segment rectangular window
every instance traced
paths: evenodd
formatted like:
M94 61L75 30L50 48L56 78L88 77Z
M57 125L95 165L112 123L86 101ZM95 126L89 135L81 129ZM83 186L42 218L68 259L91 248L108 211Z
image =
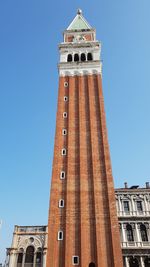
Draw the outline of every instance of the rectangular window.
M63 208L64 206L64 201L65 200L61 199L59 201L59 208Z
M67 130L65 129L62 130L62 135L67 135Z
M141 236L141 240L144 242L148 242L148 238L146 226L143 224L141 224L140 227Z
M63 231L58 231L58 240L63 240Z
M143 201L138 201L136 202L137 206L137 210L138 212L142 212L143 211L142 202Z
M124 206L124 210L125 212L129 212L130 211L129 206L129 201L125 201L123 202Z
M61 153L63 154L61 155L66 155L66 150L67 149L63 148Z
M132 229L128 229L127 232L127 241L129 242L133 242L134 240L133 233Z
M60 175L60 179L65 179L65 172L63 171L61 171Z
M72 260L73 265L79 265L79 256L74 256L73 255Z
M64 96L64 100L65 102L68 101L68 97L66 96Z
M64 112L63 114L63 118L67 118L67 112Z

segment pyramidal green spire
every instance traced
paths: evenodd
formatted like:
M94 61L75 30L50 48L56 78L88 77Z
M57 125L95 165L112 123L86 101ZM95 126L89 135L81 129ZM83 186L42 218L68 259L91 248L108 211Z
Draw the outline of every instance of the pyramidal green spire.
M80 9L78 9L77 14L67 29L68 30L81 30L85 29L84 30L88 29L92 29L92 28L83 16L82 14L82 10Z

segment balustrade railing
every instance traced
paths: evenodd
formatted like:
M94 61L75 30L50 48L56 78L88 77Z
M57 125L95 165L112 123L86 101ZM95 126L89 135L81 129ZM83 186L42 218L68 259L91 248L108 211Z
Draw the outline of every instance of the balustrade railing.
M148 242L137 241L139 242L135 241L130 241L132 242L124 241L126 242L121 242L122 249L123 248L134 247L138 248L136 247L141 247L139 248L144 247L150 247L150 242L146 241Z
M150 216L150 211L127 211L129 212L125 211L117 211L118 218L120 216L127 216L125 217L130 216L141 216L139 217L146 216Z
M29 232L35 233L38 232L45 232L46 231L46 227L45 226L31 227L19 227L21 226L17 227L16 231L17 229L17 232L26 232L24 233Z

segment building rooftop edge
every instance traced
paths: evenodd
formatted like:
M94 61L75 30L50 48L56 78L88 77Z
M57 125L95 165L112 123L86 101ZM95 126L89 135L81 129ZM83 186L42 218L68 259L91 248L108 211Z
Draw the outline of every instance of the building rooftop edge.
M143 187L139 187L139 188L134 189L136 188L115 188L115 191L129 191L133 192L133 191L137 192L142 190L146 191L145 190L150 192L150 188Z

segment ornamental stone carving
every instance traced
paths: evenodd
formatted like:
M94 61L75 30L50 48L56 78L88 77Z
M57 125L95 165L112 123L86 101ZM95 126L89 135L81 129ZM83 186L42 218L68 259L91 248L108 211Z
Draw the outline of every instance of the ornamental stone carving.
M19 251L21 248L25 250L24 251L28 248L27 247L32 245L32 247L33 245L36 251L39 247L43 247L44 246L44 242L42 240L40 236L35 236L37 237L32 236L28 237L30 236L22 236L19 241L18 248Z

